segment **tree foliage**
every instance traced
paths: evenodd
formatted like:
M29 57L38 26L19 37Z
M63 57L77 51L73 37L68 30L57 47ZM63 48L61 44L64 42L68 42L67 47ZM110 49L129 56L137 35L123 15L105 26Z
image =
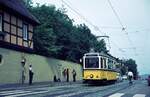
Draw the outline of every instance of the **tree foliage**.
M127 66L128 70L128 71L132 71L134 75L134 78L138 77L137 76L137 65L135 61L136 60L130 59L129 59L125 61L125 66Z
M128 70L127 71L127 67L123 65L124 66L121 66L120 72L121 70L121 75L126 75Z
M33 3L32 0L23 0L24 5L30 10L31 8Z
M73 24L73 20L69 18L67 14L65 9L56 9L56 7L52 5L46 6L48 5L42 5L32 6L32 0L24 0L27 7L32 13L33 15L37 17L41 24L35 29L34 36L34 46L36 53L40 54L57 58L65 60L71 60L69 61L79 62L79 59L84 55L82 54L86 53L90 51L90 48L95 48L95 51L99 52L104 51L106 51L106 45L104 40L98 41L96 37L92 34L90 29L84 24L75 25Z

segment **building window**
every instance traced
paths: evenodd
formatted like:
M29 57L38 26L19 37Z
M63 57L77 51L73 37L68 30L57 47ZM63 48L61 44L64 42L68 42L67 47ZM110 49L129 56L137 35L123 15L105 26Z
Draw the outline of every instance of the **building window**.
M0 31L2 31L2 15L0 15Z
M26 40L28 39L28 26L25 24L23 24L23 39Z

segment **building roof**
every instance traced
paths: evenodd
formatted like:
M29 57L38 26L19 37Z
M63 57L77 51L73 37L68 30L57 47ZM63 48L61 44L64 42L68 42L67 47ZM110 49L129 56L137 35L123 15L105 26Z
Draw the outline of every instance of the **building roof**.
M9 8L10 9L14 11L22 16L23 16L30 20L35 24L39 24L39 22L28 10L23 3L23 1L21 0L0 0L0 5L2 5Z

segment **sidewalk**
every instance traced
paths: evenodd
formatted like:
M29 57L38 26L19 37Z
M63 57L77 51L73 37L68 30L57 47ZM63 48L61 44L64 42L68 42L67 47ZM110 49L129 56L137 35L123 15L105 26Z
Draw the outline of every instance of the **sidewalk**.
M82 81L70 82L72 81L68 82L55 82L49 81L51 82L34 82L32 83L34 84L30 85L27 83L23 84L19 83L9 84L0 84L0 91L7 90L18 89L20 89L25 88L23 89L27 88L31 88L44 87L50 87L59 86L63 86L77 84L82 84Z

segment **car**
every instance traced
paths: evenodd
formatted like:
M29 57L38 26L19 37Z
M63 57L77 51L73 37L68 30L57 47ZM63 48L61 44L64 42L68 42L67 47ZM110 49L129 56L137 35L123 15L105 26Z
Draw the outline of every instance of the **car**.
M125 75L123 75L122 78L123 80L127 80L129 78Z
M117 77L116 75L117 79L117 82L122 82L123 81L122 77L120 73L117 73Z
M150 74L147 79L148 85L149 87L150 85Z

